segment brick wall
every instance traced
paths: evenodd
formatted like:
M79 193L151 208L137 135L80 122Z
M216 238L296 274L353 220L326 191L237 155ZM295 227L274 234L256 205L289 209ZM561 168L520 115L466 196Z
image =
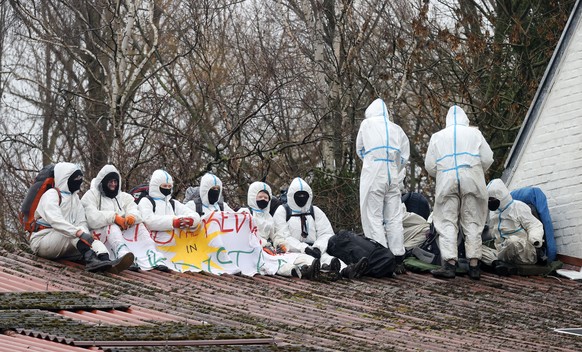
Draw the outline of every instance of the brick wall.
M510 190L528 186L539 186L547 196L554 227L558 253L572 257L582 258L582 26L579 21L574 35L560 62L554 81L542 106L531 135L516 166L515 171L508 186Z

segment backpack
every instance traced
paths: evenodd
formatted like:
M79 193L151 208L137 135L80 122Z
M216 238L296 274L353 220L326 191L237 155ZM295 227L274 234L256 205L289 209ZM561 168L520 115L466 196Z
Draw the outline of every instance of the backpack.
M36 176L34 182L28 190L19 213L19 219L24 228L24 230L30 233L38 231L39 229L34 216L36 210L39 202L43 194L51 188L56 188L59 198L59 206L61 203L62 199L60 191L55 187L54 172L54 164L50 164L43 167Z
M154 199L149 195L149 184L141 184L131 189L129 192L134 198L135 203L138 205L142 198L146 198L149 199L152 205L152 209L155 214L156 206L156 204ZM174 199L170 199L170 203L172 207L172 209L175 213L175 201Z
M311 215L315 220L314 210L313 205L312 205L307 213L297 213L293 214L291 209L287 203L285 203L281 205L285 208L286 214L286 221L290 221L289 220L292 216Z
M327 253L338 258L348 264L352 264L357 263L362 257L367 257L369 262L368 267L364 275L378 278L382 277L391 276L395 268L395 258L391 251L377 242L364 236L363 234L357 234L351 231L343 230L330 238L328 244Z
M409 192L402 195L401 198L402 203L404 203L408 212L415 213L427 220L431 212L429 203L425 196L420 193L416 192Z

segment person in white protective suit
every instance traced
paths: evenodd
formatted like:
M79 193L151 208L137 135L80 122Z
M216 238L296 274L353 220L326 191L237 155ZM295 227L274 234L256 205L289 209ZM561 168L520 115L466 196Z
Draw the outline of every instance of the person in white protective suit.
M286 262L278 269L277 274L283 276L292 276L316 280L319 278L320 260L309 255L300 253L289 253L288 255L284 245L280 245L275 249L273 242L275 231L274 219L269 212L272 198L272 193L271 188L268 184L258 181L252 183L249 187L247 195L247 202L248 208L242 208L237 212L246 212L251 214L256 233L259 237L264 251L269 255L276 256Z
M481 236L487 217L487 193L485 179L485 172L493 162L493 152L479 130L473 127L469 127L469 119L465 113L460 107L455 105L449 109L446 118L446 128L432 135L425 159L425 167L429 175L436 178L435 195L435 202L433 212L433 222L439 235L439 246L444 263L442 268L431 271L434 276L444 278L454 278L458 259L457 246L457 241L459 230L459 223L465 238L465 249L466 255L469 260L469 277L473 279L480 279L480 260L482 256Z
M42 196L34 215L38 226L38 231L31 233L30 244L31 250L37 255L49 259L84 259L87 271L94 272L100 272L105 271L113 273L118 273L128 268L134 262L134 256L130 253L113 261L109 259L108 251L103 243L93 238L89 233L85 211L78 194L83 181L83 174L76 164L61 162L55 165L54 169L55 187L45 192Z
M92 180L90 189L81 199L86 212L87 222L93 233L108 247L109 251L115 258L122 257L130 251L127 238L134 242L139 242L147 247L151 254L147 257L137 255L134 264L128 269L133 271L154 269L166 272L171 271L163 262L164 256L157 250L148 230L145 226L137 205L134 201L133 196L128 193L120 191L121 181L119 172L114 165L105 165L99 172L97 176Z
M365 110L365 118L362 122L356 139L356 150L363 163L360 180L360 206L362 225L365 236L370 238L390 249L395 257L396 263L395 274L402 274L406 271L403 262L405 252L403 236L401 197L400 186L405 175L405 168L410 152L409 141L401 127L391 121L386 105L382 99L377 99Z
M274 214L275 232L273 243L275 247L282 245L291 253L304 253L321 260L322 270L327 270L336 273L338 278L343 277L351 279L360 277L366 272L368 265L368 258L363 258L357 263L348 266L340 260L327 253L328 241L334 233L331 223L325 214L319 207L312 205L313 194L310 186L298 176L291 182L287 194L287 203L278 207Z
M220 211L235 212L227 203L223 201L222 186L222 182L218 177L211 173L206 173L201 179L199 189L199 197L196 198L187 202L186 206L195 211L201 216L207 215L215 211Z
M152 239L161 238L166 238L171 232L184 230L195 229L200 225L200 216L194 211L175 199L172 199L173 179L170 174L163 170L156 170L152 175L149 184L149 197L143 197L138 204L138 208L142 216L144 222L151 233Z
M533 215L530 207L523 202L513 199L509 191L501 179L494 179L487 185L487 189L489 198L488 205L490 211L489 216L489 229L495 240L495 249L484 251L483 262L488 265L492 266L496 273L506 275L517 273L517 269L513 264L536 264L537 260L536 248L540 248L543 243L544 230L542 222Z

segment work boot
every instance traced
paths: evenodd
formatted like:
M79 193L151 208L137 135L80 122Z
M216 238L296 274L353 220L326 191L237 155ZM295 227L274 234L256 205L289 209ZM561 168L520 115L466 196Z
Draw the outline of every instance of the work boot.
M97 255L93 250L89 249L83 253L83 258L85 262L85 270L91 272L102 272L110 270L112 266L112 262L107 260L103 260L99 259Z
M108 253L103 253L98 255L99 259L106 261L110 261L111 265L111 269L105 270L110 273L117 274L125 270L130 268L134 264L135 258L134 253L129 252L114 260L110 260Z
M140 267L137 264L133 263L127 270L134 272L138 272L140 271Z
M329 271L334 274L334 280L339 280L342 278L341 269L341 264L339 259L335 257L333 257L329 265Z
M163 272L171 272L172 270L165 265L163 265L161 264L156 266L152 269L157 270Z
M362 277L366 273L368 266L369 262L366 257L362 257L357 263L348 265L348 266L341 270L342 277L350 279L357 279Z
M431 270L431 274L436 277L439 278L455 278L456 264L452 264L447 261L446 261L442 267L438 269Z
M474 280L479 280L480 278L480 266L478 261L477 265L471 266L469 266L468 274L469 278L473 279Z
M517 266L513 264L498 260L497 260L492 263L492 265L495 273L500 276L505 276L516 275L517 273Z
M303 265L300 270L301 270L301 277L303 278L317 281L320 277L320 268L321 270L320 260L317 258L313 260L311 265Z
M406 269L403 260L404 262L404 256L395 256L395 263L396 265L394 270L394 274L399 275L405 274L406 273Z

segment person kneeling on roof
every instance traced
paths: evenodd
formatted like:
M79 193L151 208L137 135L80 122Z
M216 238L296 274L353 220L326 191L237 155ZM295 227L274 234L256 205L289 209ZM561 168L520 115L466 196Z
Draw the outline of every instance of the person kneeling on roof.
M509 191L501 179L494 179L488 184L487 189L489 197L488 206L490 211L489 230L495 239L495 249L484 249L483 262L492 266L496 273L503 275L517 274L517 269L514 264L537 264L537 254L536 249L541 247L543 243L544 230L542 222L533 215L530 207L521 201L513 199Z
M108 271L113 273L117 273L129 267L134 262L134 256L130 253L113 261L109 259L108 251L103 243L93 238L89 233L85 211L78 194L83 181L83 173L74 163L60 162L55 165L54 169L55 187L47 191L42 195L35 213L35 217L38 227L38 231L31 233L30 246L34 254L49 259L67 259L76 260L80 258L84 259L87 271L94 272Z

